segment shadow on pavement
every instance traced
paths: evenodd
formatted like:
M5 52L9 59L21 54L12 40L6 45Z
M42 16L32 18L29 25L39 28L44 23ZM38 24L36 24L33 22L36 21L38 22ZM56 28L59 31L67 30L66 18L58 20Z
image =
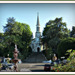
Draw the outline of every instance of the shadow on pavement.
M46 72L43 70L31 70L31 72Z
M45 66L43 65L34 65L37 66Z

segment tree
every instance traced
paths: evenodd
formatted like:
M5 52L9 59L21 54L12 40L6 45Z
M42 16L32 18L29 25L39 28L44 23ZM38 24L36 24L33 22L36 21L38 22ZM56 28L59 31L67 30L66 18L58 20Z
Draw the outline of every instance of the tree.
M75 26L73 26L72 29L71 33L71 37L75 37Z
M48 48L47 50L43 50L42 52L46 57L48 60L52 60L53 54L52 48Z
M4 28L5 34L4 32L5 37L4 35L4 41L6 45L5 50L6 52L5 57L8 52L10 55L10 57L13 57L14 45L17 44L18 48L18 49L20 53L21 54L23 55L23 59L24 58L28 55L29 49L29 47L31 40L32 33L30 28L28 24L22 23L15 21L15 19L13 18L8 18L6 26ZM21 56L21 55L20 55L20 56Z
M4 44L3 46L3 41L4 37L3 39L4 35L3 33L0 33L0 56L2 56L4 51L3 52Z
M14 24L15 26L15 21L14 17L10 17L7 19L7 23L5 27L4 25L4 32L8 34L9 33L11 35L13 28Z
M2 42L4 34L2 33L0 33L0 44Z
M50 21L46 23L46 27L44 28L43 35L44 39L43 37L43 43L46 43L48 48L51 47L52 47L52 48L54 51L54 53L56 49L57 51L57 46L59 43L61 39L66 38L69 36L69 31L66 26L66 23L64 22L62 22L62 16L61 18L57 18L54 20L50 20Z
M59 44L57 50L59 58L60 57L64 56L67 57L65 54L66 54L66 51L70 49L75 50L75 38L69 38L71 37L67 38L66 38L62 40Z

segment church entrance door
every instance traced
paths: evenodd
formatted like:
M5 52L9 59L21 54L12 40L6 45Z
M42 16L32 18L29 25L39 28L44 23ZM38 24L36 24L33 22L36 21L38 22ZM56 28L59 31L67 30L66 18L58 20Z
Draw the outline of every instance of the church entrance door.
M38 52L40 52L40 48L38 46L37 51Z

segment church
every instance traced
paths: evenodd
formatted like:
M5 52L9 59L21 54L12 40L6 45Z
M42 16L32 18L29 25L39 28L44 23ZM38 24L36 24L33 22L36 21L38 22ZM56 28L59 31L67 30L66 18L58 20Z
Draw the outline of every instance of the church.
M40 27L39 18L39 14L37 14L37 19L36 30L35 37L36 38L32 39L31 43L30 47L31 45L32 52L41 52L43 50L43 46L41 40L41 36Z

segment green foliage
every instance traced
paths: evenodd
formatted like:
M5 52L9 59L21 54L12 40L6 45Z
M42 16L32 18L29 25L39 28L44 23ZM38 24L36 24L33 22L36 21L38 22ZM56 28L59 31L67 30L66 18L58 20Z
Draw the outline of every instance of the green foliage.
M69 53L69 58L66 59L70 61L72 61L70 60L75 59L75 50L71 50L73 49L69 50L71 52L67 52Z
M68 50L70 54L67 60L69 60L69 62L65 64L67 64L62 66L62 65L58 65L58 67L55 67L55 71L57 71L58 70L59 72L75 72L75 50L73 50L73 51L72 50ZM71 52L72 51L72 52Z
M4 51L3 49L4 47L3 41L4 37L3 39L4 35L3 33L0 33L0 56L2 56Z
M43 53L49 61L51 58L52 60L53 54L52 48L48 48L47 50L43 50Z
M22 57L23 59L26 58L27 54L28 56L29 51L29 47L31 40L32 33L29 25L24 23L16 22L14 18L12 17L13 18L8 18L6 26L4 26L4 32L5 30L4 34L4 38L3 41L0 46L0 48L3 48L4 54L3 52L3 56L7 56L8 53L9 55L9 56L13 58L13 53L15 44L17 44L19 52L20 52L20 56L19 54L20 58ZM1 47L2 44L3 47Z
M52 47L52 49L57 49L57 45L58 45L61 39L66 38L69 36L69 31L66 26L66 23L64 22L62 22L62 16L61 18L57 18L54 20L50 20L47 24L46 22L46 27L44 28L43 35L44 37L42 41L44 41L42 42L47 44L47 47Z
M68 37L70 38L63 39L58 46L57 52L58 50L58 56L60 57L65 56L67 50L72 49L72 50L75 49L75 38L72 38Z
M68 50L67 50L65 55L69 55L72 51L72 49Z
M10 59L9 58L6 60L8 64L9 62L10 64Z
M2 66L1 62L0 65L0 69L1 71Z
M47 53L46 51L46 56L48 60L52 59L53 55L53 53L52 48L48 48Z
M73 26L72 29L71 33L71 37L74 37L75 39L75 26Z
M0 37L3 37L4 34L2 33L0 33Z

